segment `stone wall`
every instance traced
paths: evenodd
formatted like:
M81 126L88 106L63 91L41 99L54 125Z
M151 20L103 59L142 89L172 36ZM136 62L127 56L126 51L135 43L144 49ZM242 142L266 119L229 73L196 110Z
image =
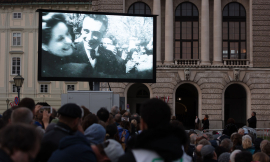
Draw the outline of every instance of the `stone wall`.
M268 0L253 0L253 7L252 5L253 11L253 42L254 46L253 51L254 51L253 56L254 67L270 67L270 52L269 54L270 48L270 43L269 45L270 37L269 33L270 29L270 11L269 13L270 5L270 1Z
M123 0L92 0L92 11L99 12L106 12L119 13L123 13Z

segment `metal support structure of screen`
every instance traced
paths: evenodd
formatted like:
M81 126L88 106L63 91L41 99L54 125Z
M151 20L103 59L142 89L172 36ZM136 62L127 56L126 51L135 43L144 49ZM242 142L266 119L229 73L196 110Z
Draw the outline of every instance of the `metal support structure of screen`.
M86 81L109 82L133 82L156 83L156 15L142 15L115 13L88 12L55 10L45 10L39 9L39 27L38 60L38 81Z

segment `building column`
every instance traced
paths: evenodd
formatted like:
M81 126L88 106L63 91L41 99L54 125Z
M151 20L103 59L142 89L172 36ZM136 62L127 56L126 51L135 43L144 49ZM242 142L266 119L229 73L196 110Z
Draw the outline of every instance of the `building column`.
M202 8L201 31L201 65L211 65L210 61L209 60L209 0L202 0Z
M165 59L164 63L167 64L173 64L173 57L174 59L173 52L174 51L173 49L174 45L173 47L174 42L173 37L174 30L173 30L174 25L173 20L174 13L173 6L173 0L166 0L165 11Z
M213 64L216 65L223 65L222 60L222 13L221 4L221 0L215 0L214 3L214 13L213 32L213 42L214 48L213 52L214 52Z
M157 64L161 64L161 4L160 0L154 0L153 5L153 14L158 15L157 17L157 21L156 24L157 22L156 37L156 58Z

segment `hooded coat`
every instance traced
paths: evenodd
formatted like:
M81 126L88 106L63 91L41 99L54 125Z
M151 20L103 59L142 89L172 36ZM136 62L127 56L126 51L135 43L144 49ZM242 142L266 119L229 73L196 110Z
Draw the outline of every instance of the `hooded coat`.
M77 132L74 136L68 136L64 138L60 141L58 150L55 151L52 155L48 162L83 162L87 161L92 162L96 162L97 160L95 155L92 149L91 148L89 143L86 138L81 132Z
M148 161L149 158L152 157L151 161L156 160L167 162L171 162L175 160L184 159L182 158L189 159L191 162L191 157L185 154L183 150L183 146L187 143L188 139L184 130L180 128L171 126L172 125L169 125L158 128L141 131L143 132L135 136L130 139L127 145L128 149L131 149L126 154L121 157L118 162L125 162Z

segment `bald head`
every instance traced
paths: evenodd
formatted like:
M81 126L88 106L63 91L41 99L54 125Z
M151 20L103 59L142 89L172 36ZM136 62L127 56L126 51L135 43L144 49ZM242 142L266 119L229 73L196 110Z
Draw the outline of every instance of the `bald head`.
M11 116L11 123L17 123L32 124L33 120L33 115L32 111L28 108L24 107L20 107L20 108L13 110Z
M200 144L198 146L197 144L196 151L198 152L202 151L201 150L204 145Z
M121 116L122 118L121 114L116 114L115 117L115 122L120 123L121 121Z

